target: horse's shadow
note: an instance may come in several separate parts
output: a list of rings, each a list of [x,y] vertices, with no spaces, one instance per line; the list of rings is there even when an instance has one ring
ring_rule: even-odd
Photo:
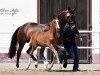
[[[68,70],[47,70],[45,71],[52,72],[80,72],[91,71],[89,70],[82,70],[78,71]],[[94,70],[93,69],[93,71],[94,71]]]

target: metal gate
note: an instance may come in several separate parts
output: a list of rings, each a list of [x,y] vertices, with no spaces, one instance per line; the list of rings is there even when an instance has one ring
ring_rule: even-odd
[[[64,10],[66,10],[68,6],[72,9],[74,9],[76,6],[76,14],[75,12],[76,16],[76,20],[79,30],[87,30],[87,31],[91,30],[91,0],[38,0],[38,22],[42,24],[48,23],[53,15],[58,14]],[[80,63],[91,63],[91,49],[80,49]],[[91,34],[89,33],[82,33],[83,42],[81,43],[77,41],[78,46],[91,46]],[[50,55],[48,58],[50,59]]]

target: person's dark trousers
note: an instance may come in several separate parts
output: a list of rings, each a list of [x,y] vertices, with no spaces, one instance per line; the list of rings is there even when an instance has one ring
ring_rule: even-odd
[[[73,70],[74,70],[78,69],[79,65],[79,51],[76,45],[71,46],[67,47],[68,51],[69,57],[72,57],[74,60]]]
[[[76,44],[71,45],[65,41],[62,43],[64,44],[64,48],[67,50],[68,54],[67,58],[69,59],[73,58],[74,60],[73,70],[74,70],[78,69],[79,65],[79,51],[76,45]]]

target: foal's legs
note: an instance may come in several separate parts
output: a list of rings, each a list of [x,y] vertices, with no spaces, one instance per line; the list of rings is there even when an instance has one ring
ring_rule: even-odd
[[[38,67],[36,62],[37,62],[38,56],[37,56],[37,59],[34,57],[34,55],[32,55],[32,59],[33,59],[33,61],[35,61],[35,68],[37,68]],[[32,45],[30,46],[29,49],[26,51],[29,56],[29,54],[32,48]],[[31,58],[29,58],[28,66],[30,66],[31,63]],[[28,67],[28,68],[30,68]]]
[[[49,46],[49,47],[53,52],[55,55],[57,59],[57,64],[58,62],[60,69],[61,67],[61,65],[59,59],[58,53],[56,49],[55,50],[56,46],[55,48],[51,43]],[[53,59],[50,69],[53,67],[54,61],[54,56]]]
[[[44,63],[44,68],[47,68],[48,63],[47,59],[44,55],[44,53],[45,47],[43,46],[41,46],[40,53],[40,57],[43,57],[43,60],[45,60]],[[38,61],[38,56],[37,54],[37,59],[33,56],[35,55],[32,55],[32,59],[35,61]],[[32,47],[31,45],[27,51],[28,55],[29,53],[32,48]],[[29,63],[31,61],[30,57],[29,59]],[[35,67],[37,68],[36,64]]]
[[[28,70],[31,64],[31,59],[33,55],[33,53],[37,47],[35,46],[33,46],[30,51],[29,54],[29,60],[28,67],[25,69]],[[38,63],[36,59],[35,61],[35,66],[37,69],[37,63]],[[37,57],[37,59],[38,59],[38,58]]]
[[[40,57],[43,57],[44,63],[44,68],[46,69],[47,68],[49,63],[48,60],[44,55],[44,50],[47,48],[43,46],[41,46],[40,53]]]
[[[28,55],[29,53],[32,48],[32,46],[30,46],[26,52],[27,52]],[[35,61],[36,61],[36,57],[35,59],[34,55],[32,55],[32,59]]]

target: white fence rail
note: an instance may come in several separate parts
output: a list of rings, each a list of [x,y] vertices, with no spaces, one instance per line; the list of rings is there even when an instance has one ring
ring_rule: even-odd
[[[0,53],[7,53],[9,48],[10,43],[13,32],[0,32]],[[86,46],[80,46],[77,48],[82,49],[99,49],[100,51],[100,32],[88,31],[78,31],[83,34],[84,32],[84,34],[88,33],[86,34],[90,33],[88,34],[92,33],[91,34],[95,33],[99,34],[99,41],[98,39],[99,43],[99,47],[95,47],[91,46],[92,47],[88,46],[90,47]],[[25,49],[29,48],[28,47],[27,44],[24,48]],[[23,50],[23,53],[26,53],[26,50]],[[47,48],[48,48],[48,47],[47,46]]]

